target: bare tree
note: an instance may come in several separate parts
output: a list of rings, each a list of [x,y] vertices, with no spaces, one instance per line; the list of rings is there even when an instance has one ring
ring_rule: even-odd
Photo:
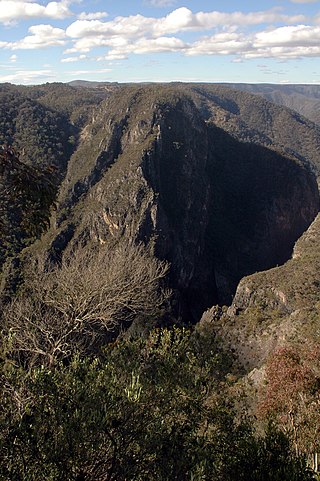
[[[143,245],[121,244],[111,249],[106,246],[101,246],[93,248],[81,247],[71,254],[65,255],[59,265],[46,268],[43,258],[38,258],[29,266],[23,293],[10,304],[4,312],[5,326],[15,352],[28,362],[42,362],[51,365],[58,359],[64,358],[76,350],[86,351],[104,341],[109,331],[117,331],[119,326],[139,318],[148,319],[158,316],[170,294],[168,290],[161,288],[161,282],[168,271],[168,263],[157,260]]]

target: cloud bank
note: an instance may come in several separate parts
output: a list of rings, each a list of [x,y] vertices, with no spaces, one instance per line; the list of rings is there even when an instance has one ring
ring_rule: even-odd
[[[0,48],[15,50],[36,49],[61,46],[65,47],[64,54],[69,56],[62,59],[63,64],[85,60],[90,51],[91,58],[100,61],[122,60],[131,55],[138,55],[173,52],[189,57],[196,56],[212,56],[233,55],[236,59],[263,58],[289,59],[303,57],[316,57],[320,55],[320,27],[314,18],[314,24],[308,24],[308,19],[302,15],[286,16],[280,8],[274,8],[270,10],[245,13],[239,11],[233,12],[210,11],[194,13],[186,7],[180,7],[159,18],[145,16],[140,14],[128,16],[119,16],[109,20],[102,20],[109,15],[105,12],[82,13],[64,29],[45,24],[36,25],[29,27],[29,35],[15,42],[7,42],[0,38]],[[48,17],[54,19],[66,18],[70,16],[70,1],[52,2],[42,5],[38,3],[8,0],[0,0],[0,22],[9,22],[16,18]],[[166,0],[151,0],[159,6],[166,4]],[[307,0],[291,0],[295,2],[302,2]],[[192,40],[187,36],[192,32]]]
[[[34,18],[40,18],[63,19],[73,15],[69,9],[69,0],[59,2],[53,1],[46,4],[48,5],[43,5],[39,3],[22,1],[8,0],[0,0],[0,22],[9,25],[18,20]]]

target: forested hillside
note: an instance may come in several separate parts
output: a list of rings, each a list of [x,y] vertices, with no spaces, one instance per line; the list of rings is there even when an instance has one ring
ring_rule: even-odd
[[[2,202],[1,209],[1,230],[0,261],[2,265],[6,258],[12,259],[16,253],[34,241],[48,226],[52,208],[61,182],[64,177],[68,161],[77,144],[81,126],[87,122],[90,117],[92,108],[99,103],[104,96],[96,90],[87,92],[83,97],[77,90],[62,84],[47,84],[43,86],[26,87],[3,84],[0,88],[0,142],[2,146],[1,155],[0,185]]]
[[[58,186],[53,176],[53,169],[42,167],[41,171],[38,167],[30,166],[20,161],[18,154],[12,147],[4,145],[0,147],[0,193],[1,197],[0,218],[0,232],[1,236],[0,253],[0,265],[2,266],[5,260],[15,256],[15,254],[34,241],[49,226],[50,210],[56,198]]]
[[[266,84],[224,84],[236,89],[246,91],[250,93],[257,94],[275,103],[292,109],[315,123],[320,124],[320,89],[319,85],[298,85],[290,84],[286,85]]]
[[[251,94],[219,85],[193,84],[142,85],[84,84],[50,84],[29,87],[0,85],[0,131],[3,145],[0,151],[0,235],[1,274],[0,297],[0,481],[49,481],[169,481],[304,481],[317,479],[320,423],[319,356],[319,224],[320,126],[297,113]]]

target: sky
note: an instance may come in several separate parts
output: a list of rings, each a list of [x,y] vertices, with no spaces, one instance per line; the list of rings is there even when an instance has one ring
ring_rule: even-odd
[[[122,82],[162,82],[179,81],[192,82],[299,83],[320,84],[320,0],[230,0],[140,0],[0,0],[0,82],[9,82],[17,84],[39,84],[49,82],[67,82],[79,79],[95,81]]]

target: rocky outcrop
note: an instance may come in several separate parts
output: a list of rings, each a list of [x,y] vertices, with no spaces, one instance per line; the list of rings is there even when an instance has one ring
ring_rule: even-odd
[[[155,255],[171,262],[170,283],[176,294],[175,314],[186,320],[197,320],[204,309],[215,303],[230,303],[238,282],[244,275],[282,263],[290,257],[293,244],[312,221],[318,211],[319,203],[317,184],[307,161],[298,160],[299,155],[290,155],[259,144],[257,138],[250,143],[241,141],[238,136],[223,127],[243,109],[238,99],[233,100],[211,90],[205,92],[180,86],[148,86],[144,87],[124,87],[101,104],[85,131],[78,149],[70,160],[65,181],[62,185],[55,229],[50,235],[51,250],[58,250],[62,243],[51,239],[61,236],[60,232],[73,232],[69,243],[85,242],[93,238],[103,242],[115,242],[124,237],[153,246]]]
[[[290,343],[315,341],[319,335],[320,305],[320,216],[319,214],[309,228],[298,241],[295,246],[292,258],[282,266],[244,278],[240,282],[231,306],[223,312],[214,307],[203,315],[199,328],[210,325],[212,329],[216,329],[227,345],[236,352],[240,361],[247,371],[261,366],[277,347]]]

